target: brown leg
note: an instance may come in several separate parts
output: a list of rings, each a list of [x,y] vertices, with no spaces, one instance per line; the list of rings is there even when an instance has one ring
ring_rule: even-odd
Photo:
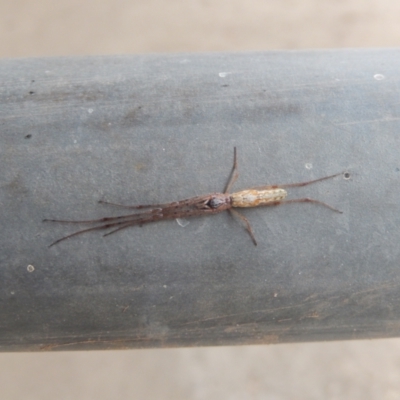
[[[287,184],[272,185],[264,186],[258,186],[251,189],[265,190],[277,188],[284,188],[301,187],[305,186],[325,180],[330,179],[343,174],[341,173],[337,173],[339,174],[336,174],[324,177],[309,181],[297,183]]]
[[[225,188],[224,193],[229,193],[232,186],[234,184],[238,177],[237,164],[237,154],[236,147],[234,147],[234,160],[231,175],[229,180]]]
[[[229,209],[228,211],[234,216],[239,218],[244,224],[246,229],[248,232],[255,246],[257,246],[257,243],[253,233],[252,229],[248,220],[242,215],[237,211],[233,209]]]
[[[132,209],[136,209],[139,207],[137,206],[132,206],[124,205],[116,203],[106,201],[102,200],[99,200],[98,203],[108,205],[116,206],[116,207]]]
[[[125,205],[117,203],[110,202],[102,200],[99,200],[98,203],[101,204],[110,205],[122,208],[130,209],[134,209],[153,208],[159,208],[164,207],[170,205],[170,203],[162,204],[139,205]]]
[[[271,205],[276,205],[292,203],[297,203],[304,202],[318,204],[326,207],[333,211],[340,213],[344,213],[343,212],[335,208],[324,202],[317,200],[309,198],[301,198],[299,199],[284,200],[277,202],[271,203]]]
[[[336,177],[337,176],[342,175],[342,173],[337,173],[339,174],[336,174],[324,177],[309,181],[299,183],[287,184],[281,185],[277,185],[281,188],[300,187],[301,187],[318,182]]]

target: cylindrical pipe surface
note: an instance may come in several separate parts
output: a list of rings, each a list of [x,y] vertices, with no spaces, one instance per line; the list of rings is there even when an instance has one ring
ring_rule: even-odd
[[[400,59],[398,50],[342,50],[334,51],[286,52],[2,60],[0,95],[0,350],[54,350],[263,343],[399,336],[400,328],[400,118],[399,95]],[[288,188],[289,199],[311,197],[344,211],[341,215],[319,205],[298,203],[241,210],[251,225],[259,246],[254,246],[242,222],[226,213],[176,222],[172,220],[126,229],[104,238],[99,230],[74,237],[48,248],[53,241],[87,225],[42,223],[42,218],[92,219],[135,212],[109,205],[99,204],[98,200],[127,204],[164,203],[223,190],[231,170],[234,146],[238,151],[239,178],[232,190],[237,191],[255,186],[301,182],[344,171],[341,176],[301,188]]]

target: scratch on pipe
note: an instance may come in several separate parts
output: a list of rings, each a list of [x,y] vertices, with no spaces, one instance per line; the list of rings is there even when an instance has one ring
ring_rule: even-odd
[[[263,314],[265,315],[273,313],[284,310],[293,310],[303,305],[305,303],[303,302],[295,305],[291,305],[279,307],[274,307],[263,309],[254,310],[247,312],[238,313],[222,315],[218,316],[210,317],[196,320],[180,324],[179,323],[179,327],[191,325],[204,323],[205,322],[216,321],[220,321],[224,319],[235,317],[248,316],[256,314]]]
[[[388,118],[383,118],[368,120],[364,120],[352,121],[340,123],[335,123],[332,125],[339,126],[351,125],[367,123],[372,123],[387,122],[396,121],[400,120],[400,118],[396,117],[386,117]]]
[[[127,349],[131,348],[127,346],[122,346],[120,345],[133,340],[125,339],[112,339],[108,340],[96,339],[90,339],[86,340],[72,342],[62,343],[56,343],[44,345],[40,346],[40,350],[45,351],[49,351],[54,349],[57,348],[65,347],[77,345],[96,344],[108,344],[116,346],[120,349]]]
[[[243,208],[305,202],[322,205],[338,213],[342,212],[324,202],[306,197],[298,199],[285,200],[287,192],[284,188],[300,187],[336,177],[343,173],[340,173],[305,182],[279,185],[259,186],[233,193],[228,193],[238,177],[237,158],[236,146],[234,149],[234,161],[230,178],[223,193],[212,193],[183,200],[164,204],[139,205],[129,206],[99,200],[99,203],[113,205],[130,209],[145,210],[126,215],[90,220],[70,220],[44,219],[43,222],[76,223],[96,225],[73,233],[63,237],[51,243],[49,247],[75,236],[91,231],[102,230],[110,230],[102,236],[106,236],[130,227],[163,220],[201,216],[214,215],[227,210],[234,216],[240,219],[255,245],[258,245],[249,221],[234,208]]]

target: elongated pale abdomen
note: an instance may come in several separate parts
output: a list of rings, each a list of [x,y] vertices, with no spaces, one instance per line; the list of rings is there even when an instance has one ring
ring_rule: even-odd
[[[253,207],[266,205],[283,200],[287,196],[287,192],[283,189],[278,188],[274,189],[261,190],[253,189],[245,190],[231,194],[232,207]]]

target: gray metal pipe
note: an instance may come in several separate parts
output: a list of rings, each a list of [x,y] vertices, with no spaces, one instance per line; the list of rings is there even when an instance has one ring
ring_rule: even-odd
[[[398,50],[341,50],[333,51],[174,55],[1,60],[0,102],[0,350],[54,350],[265,343],[399,336],[400,328],[400,128],[400,58]],[[207,218],[193,218],[184,228],[173,220],[127,229],[103,239],[101,232],[91,232],[48,247],[56,239],[76,230],[76,225],[42,223],[42,218],[87,219],[130,212],[98,203],[98,199],[127,204],[166,202],[222,190],[231,169],[234,145],[238,150],[240,176],[235,190],[260,185],[303,181],[343,171],[347,174],[308,187],[289,190],[291,198],[307,196],[322,200],[343,211],[343,215],[309,203],[245,210],[259,244],[255,248],[243,227],[226,213]]]

